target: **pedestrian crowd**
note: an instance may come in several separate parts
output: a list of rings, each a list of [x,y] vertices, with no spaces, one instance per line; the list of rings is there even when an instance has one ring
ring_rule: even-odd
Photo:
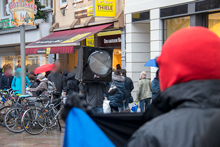
[[[109,103],[112,113],[122,112],[123,111],[130,112],[129,103],[136,102],[140,102],[140,108],[142,112],[146,110],[150,104],[152,99],[153,98],[160,93],[158,74],[152,82],[147,78],[147,74],[143,71],[137,87],[137,97],[135,101],[133,99],[131,93],[134,88],[133,82],[131,78],[127,77],[126,70],[121,68],[120,64],[113,68],[112,79],[112,83],[92,82],[84,83],[80,83],[75,77],[76,68],[70,72],[66,70],[62,72],[60,70],[60,65],[59,61],[56,61],[52,70],[43,74],[42,73],[37,75],[34,74],[34,70],[29,71],[31,72],[26,71],[26,90],[30,91],[32,96],[38,96],[47,94],[47,82],[50,81],[54,83],[56,88],[56,92],[54,92],[54,99],[58,98],[62,95],[60,94],[69,95],[74,92],[78,93],[80,92],[85,94],[87,102],[93,107],[94,113],[103,113],[103,100],[109,100]],[[19,59],[18,64],[15,68],[14,76],[10,64],[5,64],[1,70],[0,75],[1,79],[0,84],[1,89],[10,89],[17,90],[16,93],[19,94],[21,93],[21,63]],[[113,84],[116,86],[117,90],[114,94],[111,95],[108,93],[109,89]]]

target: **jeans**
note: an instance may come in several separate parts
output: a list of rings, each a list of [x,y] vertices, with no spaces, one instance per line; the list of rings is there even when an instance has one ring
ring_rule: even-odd
[[[103,113],[103,108],[101,107],[94,107],[93,109],[93,113]]]
[[[129,108],[128,104],[129,106],[129,98],[124,99],[126,100],[125,104],[124,102],[123,105],[120,109],[120,111],[124,111],[124,107],[125,109]]]
[[[151,100],[151,98],[147,98],[145,99],[140,101],[140,106],[141,112],[144,112],[144,104],[145,106],[145,112],[150,104]]]

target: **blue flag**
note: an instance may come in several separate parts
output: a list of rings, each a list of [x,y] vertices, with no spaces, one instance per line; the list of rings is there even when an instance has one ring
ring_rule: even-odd
[[[70,110],[65,122],[66,126],[65,132],[64,141],[63,147],[115,147],[115,146],[108,138],[103,132],[89,116],[82,110],[78,108],[73,108]]]

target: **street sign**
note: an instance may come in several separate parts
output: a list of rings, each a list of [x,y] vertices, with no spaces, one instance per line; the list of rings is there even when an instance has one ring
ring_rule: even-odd
[[[37,12],[37,7],[35,4],[35,0],[8,0],[8,2],[6,6],[6,10],[10,17],[10,26],[20,26],[20,45],[21,63],[21,94],[24,95],[26,94],[26,76],[25,51],[25,25],[30,25],[34,26],[35,25],[34,20],[35,22],[35,16],[34,16]]]

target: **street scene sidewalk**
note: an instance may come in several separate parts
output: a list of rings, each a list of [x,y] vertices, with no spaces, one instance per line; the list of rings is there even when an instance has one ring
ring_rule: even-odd
[[[39,135],[31,135],[25,132],[19,133],[14,133],[9,131],[4,127],[0,126],[0,146],[3,147],[61,147],[63,143],[64,132],[64,128],[61,133],[58,129],[54,129],[50,131],[46,131]]]

